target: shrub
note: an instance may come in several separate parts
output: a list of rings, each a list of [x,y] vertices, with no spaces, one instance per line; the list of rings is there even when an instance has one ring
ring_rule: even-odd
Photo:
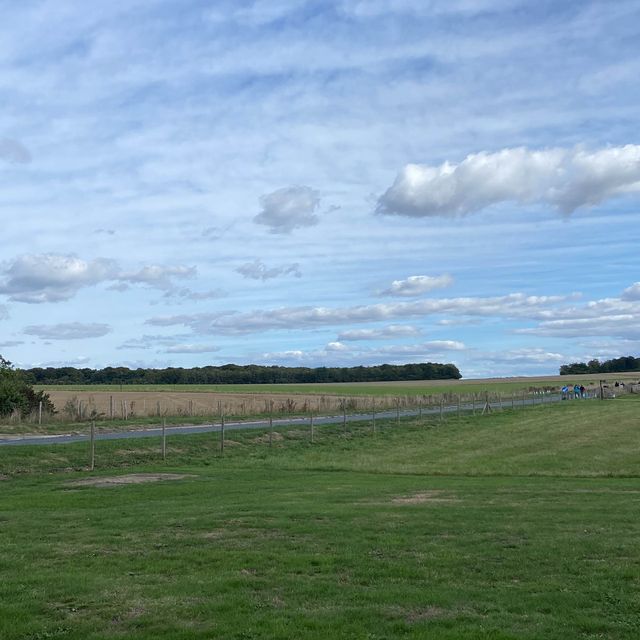
[[[10,362],[0,355],[0,417],[5,417],[11,415],[15,412],[19,412],[23,417],[38,409],[41,401],[42,403],[43,411],[47,413],[55,413],[54,406],[50,399],[49,395],[42,391],[35,391],[25,380],[21,372],[15,370]]]

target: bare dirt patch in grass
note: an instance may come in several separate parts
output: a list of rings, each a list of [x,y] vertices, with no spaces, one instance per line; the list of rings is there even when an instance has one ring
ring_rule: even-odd
[[[67,483],[68,486],[80,486],[109,487],[130,484],[138,484],[161,481],[172,480],[178,480],[195,477],[193,474],[152,473],[138,473],[136,474],[130,474],[106,477],[93,477],[72,481]]]
[[[404,505],[405,504],[419,504],[437,502],[456,502],[460,499],[450,493],[440,490],[429,490],[420,492],[407,496],[400,496],[392,498],[392,503]]]

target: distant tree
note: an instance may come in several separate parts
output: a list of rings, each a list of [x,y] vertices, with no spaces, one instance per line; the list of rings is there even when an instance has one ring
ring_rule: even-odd
[[[28,382],[23,373],[14,369],[11,362],[0,355],[0,417],[5,417],[17,411],[24,417],[38,408],[41,401],[43,405],[43,410],[50,413],[54,413],[54,407],[48,395],[42,391],[36,392]]]
[[[626,356],[601,362],[596,359],[591,360],[587,363],[572,363],[568,365],[562,365],[560,368],[560,375],[571,375],[597,373],[610,373],[632,371],[640,371],[640,359],[632,356]]]

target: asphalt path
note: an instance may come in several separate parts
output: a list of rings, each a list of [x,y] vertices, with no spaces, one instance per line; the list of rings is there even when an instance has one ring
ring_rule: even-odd
[[[68,433],[70,434],[35,435],[0,435],[0,446],[48,445],[90,441],[90,434]],[[120,440],[157,437],[162,436],[162,426],[156,426],[126,431],[100,432],[95,434],[95,440]],[[220,431],[222,426],[218,423],[177,426],[166,426],[165,431],[166,435],[185,435]],[[376,419],[388,419],[427,415],[439,415],[441,410],[439,406],[412,410],[389,410],[375,413]],[[515,398],[513,404],[515,408],[526,406],[554,403],[562,400],[561,394],[546,394],[535,397]],[[269,428],[269,419],[262,420],[225,422],[225,431],[248,429],[262,429]],[[310,417],[277,419],[273,419],[273,428],[310,425]],[[343,424],[345,416],[341,415],[313,416],[314,426]],[[370,413],[346,414],[346,422],[354,422],[371,421],[374,414]],[[483,411],[483,404],[461,403],[459,412]],[[512,399],[491,402],[491,409],[512,408]],[[458,413],[458,404],[442,406],[442,414]]]

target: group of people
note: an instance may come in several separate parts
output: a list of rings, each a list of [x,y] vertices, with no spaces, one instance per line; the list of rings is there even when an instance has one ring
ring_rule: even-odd
[[[579,399],[580,398],[586,398],[587,396],[586,388],[582,385],[577,384],[572,387],[566,385],[562,387],[562,399],[565,400],[571,398]]]

